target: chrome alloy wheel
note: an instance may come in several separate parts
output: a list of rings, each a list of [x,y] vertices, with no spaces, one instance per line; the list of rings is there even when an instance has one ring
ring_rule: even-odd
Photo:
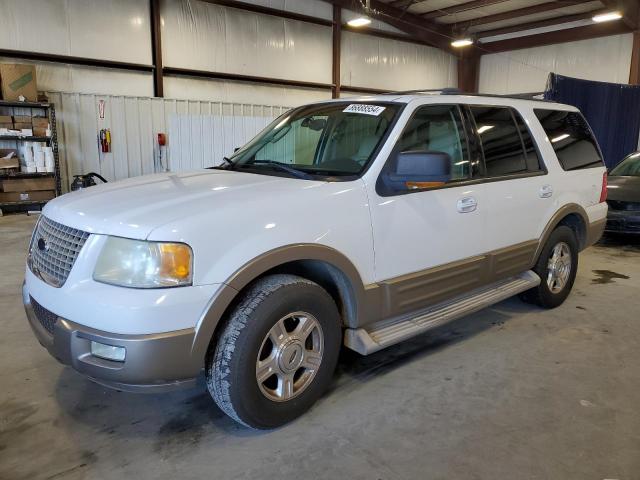
[[[273,401],[287,401],[301,394],[312,382],[321,364],[324,351],[324,339],[321,325],[313,315],[305,312],[294,312],[278,320],[265,337],[259,350],[256,365],[256,378],[261,391],[267,398]]]
[[[563,290],[571,274],[572,262],[571,252],[569,246],[564,242],[560,242],[553,247],[547,266],[548,273],[547,278],[547,285],[550,291],[555,294]]]

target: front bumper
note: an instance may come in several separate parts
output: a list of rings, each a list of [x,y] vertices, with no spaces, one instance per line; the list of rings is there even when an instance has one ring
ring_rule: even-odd
[[[194,386],[203,365],[201,357],[191,354],[196,331],[192,328],[163,333],[128,335],[110,333],[83,326],[52,314],[49,319],[43,318],[42,307],[38,307],[39,315],[34,309],[31,296],[23,284],[23,301],[28,321],[38,340],[51,354],[62,363],[70,366],[99,384],[120,390],[152,393]],[[127,349],[124,362],[108,360],[92,355],[90,347],[91,341]]]
[[[640,234],[640,211],[631,211],[615,210],[609,209],[606,224],[605,231],[610,232],[630,234]]]

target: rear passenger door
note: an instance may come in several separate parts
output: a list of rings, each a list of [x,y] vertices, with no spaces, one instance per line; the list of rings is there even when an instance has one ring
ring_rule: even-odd
[[[553,186],[550,182],[540,158],[537,148],[527,126],[519,112],[513,108],[502,106],[484,106],[470,105],[468,107],[483,154],[487,200],[488,206],[486,238],[489,250],[503,249],[538,239],[541,223],[544,223],[547,212],[553,201]],[[514,273],[527,263],[532,253],[531,248],[525,245],[520,248],[513,249],[503,254],[505,271],[496,273],[501,274]]]

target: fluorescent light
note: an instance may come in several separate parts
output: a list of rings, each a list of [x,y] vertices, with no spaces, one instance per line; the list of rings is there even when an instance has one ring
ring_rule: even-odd
[[[352,27],[359,27],[363,26],[368,25],[372,22],[371,21],[370,19],[366,17],[359,17],[348,21],[347,24]]]
[[[451,46],[458,48],[468,46],[473,44],[473,40],[469,38],[465,38],[463,39],[458,39],[451,42]]]
[[[485,132],[494,128],[494,125],[484,125],[480,127],[479,127],[477,131],[478,134],[481,134]]]
[[[460,161],[455,163],[456,166],[463,165],[469,163],[469,161],[467,160],[463,160],[465,161]]]
[[[592,20],[597,23],[600,23],[609,21],[618,20],[622,18],[622,14],[618,11],[614,11],[596,15],[592,17]]]
[[[552,144],[553,143],[556,143],[560,141],[570,137],[570,135],[568,134],[562,134],[558,136],[551,139]]]

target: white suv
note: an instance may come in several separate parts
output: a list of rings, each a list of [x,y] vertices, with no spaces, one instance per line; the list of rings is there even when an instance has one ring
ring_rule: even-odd
[[[208,390],[222,410],[241,423],[257,428],[272,428],[298,417],[316,401],[332,379],[341,345],[366,355],[516,294],[549,309],[562,303],[570,292],[576,273],[579,252],[599,239],[606,220],[606,172],[593,134],[579,111],[567,105],[510,98],[427,93],[412,93],[339,100],[303,106],[287,112],[222,164],[209,170],[139,177],[67,194],[48,203],[35,229],[30,247],[23,296],[28,318],[38,340],[57,358],[98,383],[124,391],[156,391],[193,385],[204,368]]]

